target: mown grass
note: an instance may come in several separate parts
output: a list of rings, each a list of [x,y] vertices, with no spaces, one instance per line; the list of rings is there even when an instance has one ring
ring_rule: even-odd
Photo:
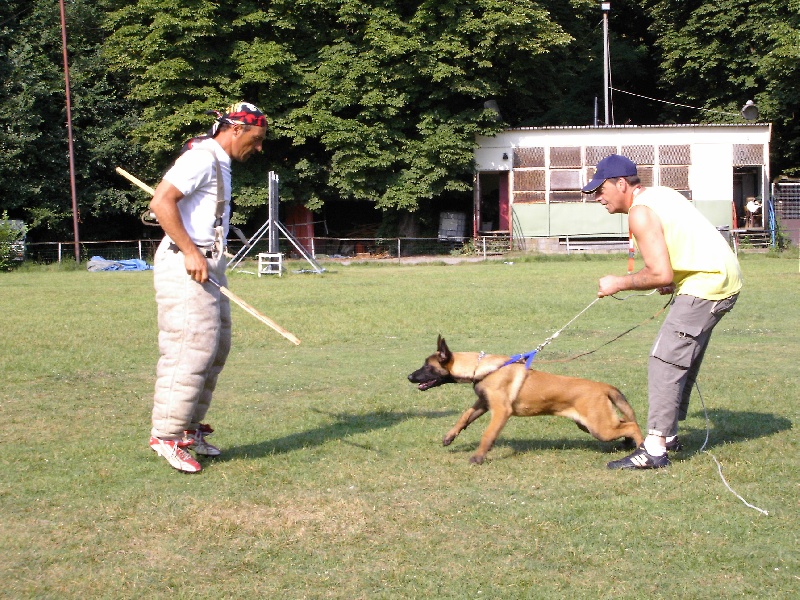
[[[711,426],[707,450],[719,459],[729,485],[768,517],[746,506],[725,488],[712,457],[699,451],[706,438],[706,418],[697,397],[681,432],[686,448],[666,471],[627,473],[607,471],[605,462],[622,454],[558,418],[511,419],[484,466],[467,464],[487,421],[484,416],[445,449],[440,439],[474,398],[470,386],[446,386],[421,393],[405,380],[444,335],[453,350],[514,353],[532,350],[592,302],[600,275],[625,270],[625,258],[520,259],[472,264],[395,266],[328,264],[325,275],[289,273],[280,278],[231,273],[230,289],[302,339],[297,348],[234,306],[234,348],[209,417],[224,457],[205,461],[203,474],[182,476],[146,447],[157,344],[151,272],[107,273],[35,268],[3,275],[3,385],[0,389],[0,499],[1,595],[10,598],[175,598],[796,598],[799,592],[797,378],[800,277],[796,260],[743,254],[746,287],[735,309],[716,330],[699,382]],[[625,391],[643,427],[646,419],[646,360],[665,298],[654,296],[600,300],[540,353],[533,368],[608,381]],[[558,362],[601,345],[640,322],[634,332],[582,359]]]

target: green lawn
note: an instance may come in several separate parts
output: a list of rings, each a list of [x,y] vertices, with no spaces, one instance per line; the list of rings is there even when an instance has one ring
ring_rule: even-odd
[[[592,302],[600,275],[625,272],[626,257],[523,258],[455,265],[326,265],[325,275],[289,273],[280,278],[231,273],[230,289],[303,340],[297,347],[234,306],[234,347],[209,416],[222,457],[205,461],[201,475],[178,474],[147,447],[157,347],[152,272],[95,273],[41,268],[3,274],[0,436],[0,598],[525,598],[800,598],[798,388],[800,274],[797,260],[748,253],[741,257],[746,286],[736,307],[715,331],[699,381],[710,424],[707,450],[720,461],[725,479],[746,501],[770,514],[749,508],[725,487],[712,456],[699,451],[707,436],[705,415],[697,396],[680,435],[686,447],[666,470],[630,473],[606,470],[605,463],[624,454],[589,437],[564,418],[511,419],[483,466],[467,463],[489,418],[482,417],[445,449],[440,439],[474,398],[470,385],[446,386],[420,393],[405,378],[434,350],[437,334],[445,335],[451,349],[512,354],[532,350]],[[622,389],[646,426],[646,357],[663,315],[648,321],[666,301],[655,295],[598,301],[538,355],[533,368],[606,381]],[[581,359],[558,362],[593,349],[641,322],[635,331]]]

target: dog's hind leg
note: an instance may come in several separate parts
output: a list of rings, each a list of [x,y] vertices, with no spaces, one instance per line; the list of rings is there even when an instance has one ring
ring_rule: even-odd
[[[487,406],[482,400],[478,400],[473,406],[463,413],[457,422],[449,432],[445,436],[443,439],[443,445],[446,446],[450,445],[457,436],[462,431],[475,420],[487,412]]]

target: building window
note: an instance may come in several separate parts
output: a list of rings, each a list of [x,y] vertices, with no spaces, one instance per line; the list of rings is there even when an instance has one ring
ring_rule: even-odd
[[[690,146],[688,145],[663,145],[659,146],[659,165],[687,165],[691,164],[691,157]]]
[[[733,166],[750,166],[755,165],[760,166],[766,163],[764,156],[764,147],[760,144],[734,144],[733,149]]]
[[[660,169],[660,185],[670,187],[676,190],[689,190],[688,171],[688,166],[662,166]]]
[[[513,168],[545,168],[545,151],[544,147],[532,147],[530,148],[515,148],[513,155]]]
[[[552,147],[550,150],[550,163],[549,165],[551,169],[566,168],[579,168],[582,166],[581,151],[581,147]]]
[[[651,145],[622,145],[620,154],[628,158],[638,165],[651,165],[655,164],[655,147]]]
[[[578,147],[551,147],[549,151],[549,171],[548,200],[550,203],[581,202],[585,201],[580,190],[582,186],[581,169],[583,165],[582,148]]]
[[[609,155],[617,153],[617,146],[588,146],[586,149],[586,159],[585,161],[586,165],[593,167],[597,165],[598,162]]]

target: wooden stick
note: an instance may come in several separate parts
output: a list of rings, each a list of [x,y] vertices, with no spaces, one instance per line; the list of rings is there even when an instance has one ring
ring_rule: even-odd
[[[288,340],[297,345],[301,343],[299,339],[290,332],[286,330],[248,304],[232,292],[226,287],[218,283],[215,279],[209,278],[210,282],[219,288],[220,292],[247,312],[252,316],[276,331]]]
[[[120,167],[117,167],[115,171],[151,195],[154,195],[155,190],[131,174]]]
[[[220,289],[220,292],[252,316],[276,331],[288,340],[297,345],[301,343],[299,339],[295,336],[245,302],[226,287],[220,284],[212,278],[208,280]],[[154,189],[120,167],[116,167],[116,171],[121,175],[151,195],[154,195]]]

